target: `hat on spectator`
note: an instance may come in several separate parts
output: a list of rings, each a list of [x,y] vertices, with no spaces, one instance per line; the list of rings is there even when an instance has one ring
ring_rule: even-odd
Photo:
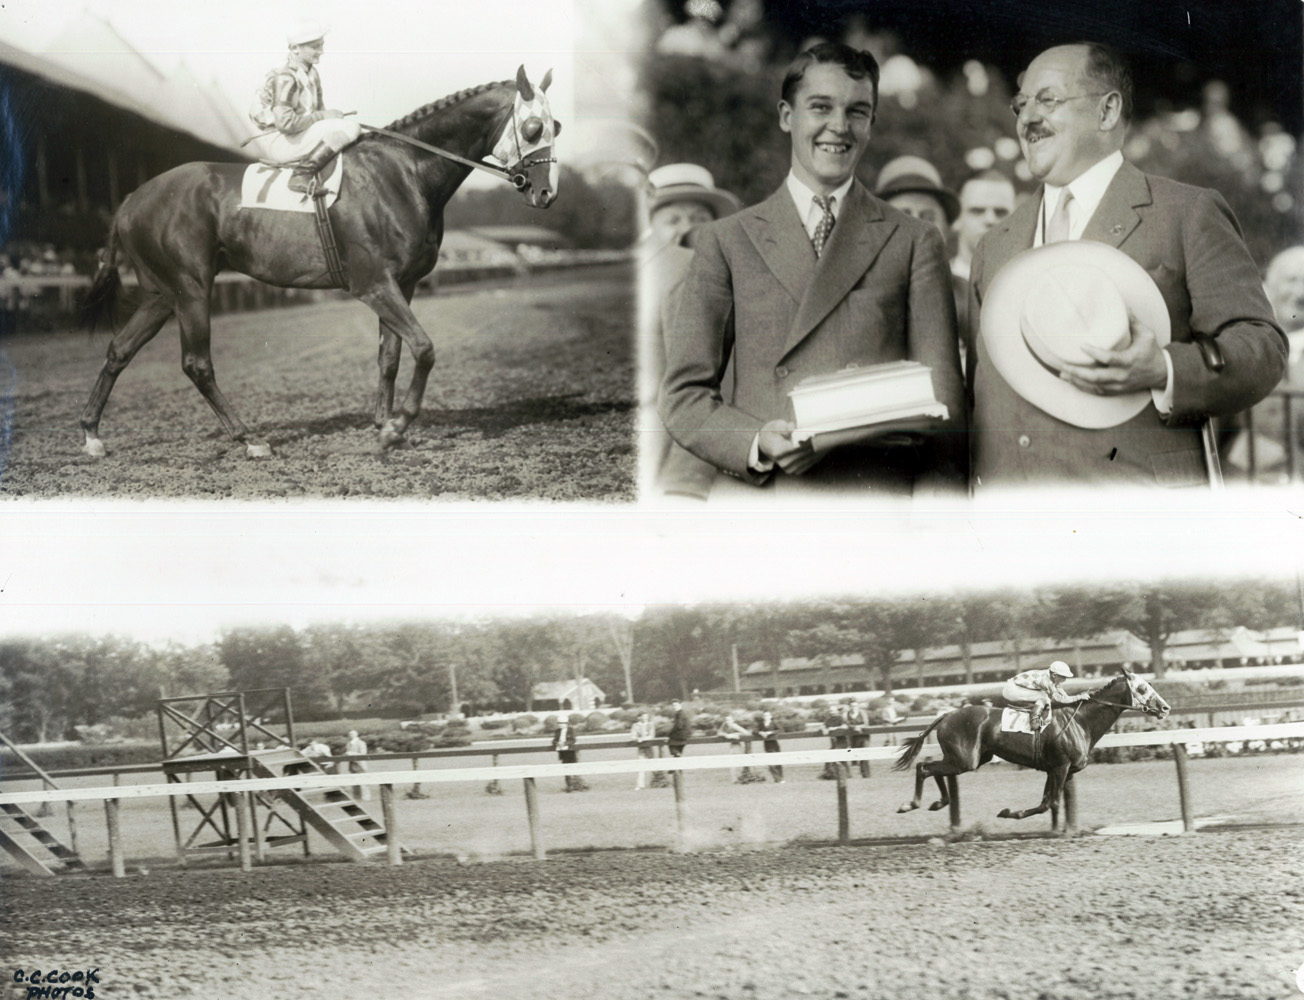
[[[953,223],[960,213],[960,206],[957,196],[943,187],[939,171],[928,161],[918,156],[906,155],[895,158],[883,166],[877,175],[875,193],[880,199],[887,200],[896,195],[911,192],[923,193],[935,197],[943,207],[948,224]]]
[[[305,20],[295,23],[287,34],[287,42],[290,46],[304,44],[324,39],[328,29],[317,20]]]
[[[1154,398],[1148,389],[1113,395],[1099,395],[1079,389],[1060,376],[1065,364],[1094,365],[1083,344],[1110,351],[1125,347],[1131,340],[1129,312],[1152,330],[1161,349],[1171,341],[1170,318],[1162,293],[1141,265],[1113,246],[1088,240],[1058,242],[1022,252],[1005,264],[994,277],[981,304],[980,335],[998,374],[1023,398],[1051,416],[1079,428],[1102,429],[1120,425],[1143,411]]]
[[[649,212],[654,212],[665,205],[680,201],[691,201],[704,204],[710,208],[718,219],[738,210],[741,206],[740,200],[730,192],[716,187],[713,176],[706,168],[690,163],[677,163],[666,165],[651,171],[647,178],[653,190]]]

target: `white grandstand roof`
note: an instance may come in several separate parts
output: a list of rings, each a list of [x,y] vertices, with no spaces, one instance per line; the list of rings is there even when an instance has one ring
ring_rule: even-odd
[[[175,131],[186,133],[212,145],[240,152],[240,143],[255,131],[252,125],[232,108],[217,84],[202,85],[183,62],[174,73],[166,74],[124,39],[110,23],[88,11],[81,11],[40,54],[0,43],[0,61],[63,87],[84,92]]]

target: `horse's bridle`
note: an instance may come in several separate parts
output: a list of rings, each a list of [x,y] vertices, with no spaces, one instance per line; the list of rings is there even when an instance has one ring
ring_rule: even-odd
[[[509,181],[519,191],[525,190],[531,185],[526,172],[529,168],[542,164],[559,162],[556,157],[539,157],[529,160],[521,150],[520,136],[513,105],[510,113],[513,132],[513,141],[518,155],[515,163],[502,166],[475,161],[437,146],[423,142],[405,134],[379,127],[360,123],[362,128],[406,143]]]

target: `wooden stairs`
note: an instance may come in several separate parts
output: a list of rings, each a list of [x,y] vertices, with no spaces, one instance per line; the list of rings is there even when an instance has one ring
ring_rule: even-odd
[[[77,854],[62,844],[31,815],[16,804],[0,804],[0,847],[26,869],[38,875],[48,876],[73,872],[86,872],[86,867]]]

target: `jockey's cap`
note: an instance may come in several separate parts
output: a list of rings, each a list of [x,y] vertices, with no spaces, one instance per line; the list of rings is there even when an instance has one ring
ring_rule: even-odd
[[[1055,661],[1050,665],[1049,669],[1051,673],[1062,677],[1073,677],[1072,671],[1068,664],[1063,661]]]
[[[323,39],[328,30],[319,22],[314,20],[304,20],[293,25],[287,34],[287,42],[290,46],[305,44]]]

